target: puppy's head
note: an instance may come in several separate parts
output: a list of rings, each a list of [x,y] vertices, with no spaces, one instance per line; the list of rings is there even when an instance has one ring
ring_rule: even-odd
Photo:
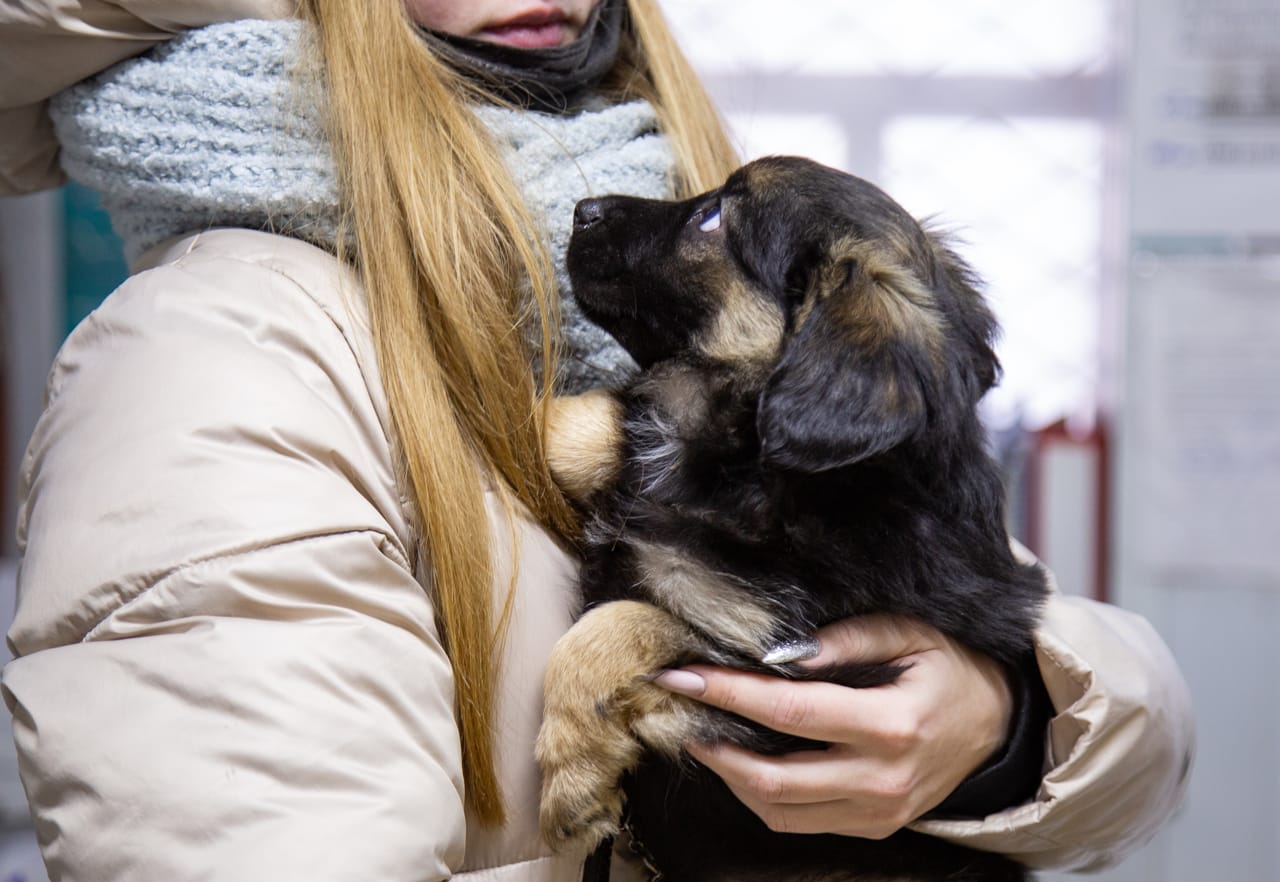
[[[815,472],[851,464],[902,445],[943,439],[972,422],[974,405],[996,379],[999,367],[991,348],[996,323],[976,290],[971,272],[937,237],[926,231],[889,197],[869,182],[798,157],[772,157],[744,165],[718,189],[686,201],[658,201],[619,197],[585,200],[577,205],[567,261],[574,293],[585,314],[614,335],[643,368],[675,358],[733,365],[766,377],[760,393],[758,422],[763,460],[772,466]]]

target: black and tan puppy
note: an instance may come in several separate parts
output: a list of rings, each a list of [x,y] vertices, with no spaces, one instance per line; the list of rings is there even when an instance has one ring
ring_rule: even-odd
[[[626,390],[563,400],[553,428],[553,468],[589,515],[581,590],[585,613],[555,648],[546,681],[546,715],[537,750],[544,772],[543,833],[557,846],[587,850],[623,825],[667,882],[767,880],[1022,880],[1026,871],[1011,861],[904,830],[884,841],[771,832],[713,776],[680,753],[688,739],[729,739],[764,753],[817,748],[666,692],[650,682],[658,670],[699,660],[787,676],[806,676],[793,664],[817,627],[869,611],[912,615],[998,660],[1013,664],[1031,650],[1031,634],[1046,587],[1041,572],[1012,558],[1003,520],[1003,487],[997,466],[988,456],[975,406],[997,376],[993,319],[960,259],[881,191],[862,180],[799,158],[777,157],[749,163],[715,191],[682,203],[610,197],[579,203],[568,258],[574,293],[586,314],[614,335],[643,368],[640,378]],[[903,670],[891,665],[855,665],[819,675],[852,686],[884,685]]]

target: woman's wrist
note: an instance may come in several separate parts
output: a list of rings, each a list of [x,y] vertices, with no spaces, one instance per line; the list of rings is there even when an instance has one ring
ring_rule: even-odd
[[[1012,700],[1011,714],[1005,741],[984,763],[967,778],[940,804],[929,813],[927,817],[980,818],[1029,801],[1035,794],[1043,774],[1046,730],[1053,709],[1031,652],[1016,664],[1003,669]]]

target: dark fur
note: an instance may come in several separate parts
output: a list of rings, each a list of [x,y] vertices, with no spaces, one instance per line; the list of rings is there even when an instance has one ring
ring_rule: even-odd
[[[842,618],[876,611],[912,615],[1002,662],[1014,664],[1031,651],[1031,635],[1046,588],[1042,573],[1012,557],[1003,519],[1003,485],[974,408],[999,373],[991,343],[996,327],[967,267],[944,245],[872,184],[803,159],[779,157],[750,163],[714,192],[682,203],[608,197],[579,204],[568,260],[574,292],[586,315],[607,329],[633,354],[644,373],[618,396],[622,422],[612,479],[583,498],[589,517],[581,591],[586,609],[634,599],[667,609],[689,632],[665,666],[702,660],[790,676],[808,676],[792,665],[767,666],[764,652]],[[884,841],[772,833],[707,772],[629,719],[625,728],[647,746],[624,780],[627,826],[668,880],[1021,880],[1026,872],[1012,861],[904,831]],[[719,712],[673,698],[678,717],[669,737],[727,738],[768,753],[804,746]],[[821,677],[859,687],[889,682],[900,668],[860,665],[822,672]],[[566,670],[594,664],[574,649],[548,679],[550,726],[567,727],[552,702]],[[705,573],[714,576],[716,604],[700,605],[689,598]],[[727,622],[729,607],[754,611],[747,626]],[[613,713],[613,699],[595,698],[599,718]],[[557,820],[552,834],[571,839],[579,834]],[[713,210],[721,211],[718,229],[699,229]],[[628,637],[620,634],[612,651],[625,654]]]

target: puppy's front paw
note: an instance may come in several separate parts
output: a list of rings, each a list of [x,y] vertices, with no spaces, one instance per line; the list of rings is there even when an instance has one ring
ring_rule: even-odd
[[[540,825],[546,841],[557,850],[589,852],[606,837],[617,832],[624,803],[619,781],[639,760],[643,742],[669,753],[678,752],[679,743],[657,744],[645,739],[655,720],[671,707],[674,695],[650,683],[651,674],[688,655],[695,642],[687,627],[662,609],[635,601],[614,601],[589,610],[556,644],[548,661],[543,724],[537,740],[537,759],[544,774]]]
[[[638,753],[638,745],[623,731],[602,723],[592,733],[566,720],[549,719],[545,721],[538,740],[538,758],[544,773],[540,814],[542,836],[556,851],[589,853],[604,839],[618,832],[623,805],[619,782],[621,772],[630,766]]]
[[[555,777],[544,791],[540,820],[543,838],[557,851],[586,854],[591,852],[606,838],[618,833],[623,803],[621,793],[615,788],[578,787],[577,774],[567,769],[564,774]]]

